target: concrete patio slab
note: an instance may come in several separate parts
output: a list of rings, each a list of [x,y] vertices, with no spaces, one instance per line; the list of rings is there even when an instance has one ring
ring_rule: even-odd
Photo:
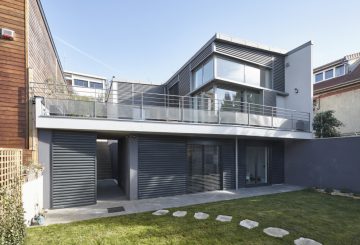
[[[227,200],[232,200],[242,198],[289,192],[304,189],[303,187],[282,184],[280,185],[275,185],[247,188],[241,188],[237,190],[217,191],[204,192],[200,193],[148,199],[136,200],[98,200],[97,204],[93,205],[71,208],[48,210],[45,223],[47,225],[51,224],[64,223],[103,217],[109,217],[134,213],[153,211],[164,209],[182,207],[191,205],[208,203]],[[114,213],[108,213],[107,208],[117,207],[120,206],[124,206],[125,211]]]

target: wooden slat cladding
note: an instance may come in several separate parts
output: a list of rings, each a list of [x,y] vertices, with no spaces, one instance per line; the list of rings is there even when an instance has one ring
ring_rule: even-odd
[[[33,75],[30,82],[43,83],[47,81],[56,82],[63,84],[65,83],[62,74],[61,66],[58,61],[56,51],[53,46],[51,37],[49,32],[48,32],[45,20],[42,15],[38,0],[29,0],[29,31],[28,35],[29,40],[28,53],[28,62],[29,68],[33,69]]]
[[[1,0],[0,5],[0,28],[8,28],[15,31],[15,41],[0,40],[0,81],[2,89],[1,93],[0,106],[1,123],[0,126],[0,147],[17,148],[26,148],[26,131],[27,123],[26,109],[27,105],[26,98],[26,88],[25,33],[25,0]]]

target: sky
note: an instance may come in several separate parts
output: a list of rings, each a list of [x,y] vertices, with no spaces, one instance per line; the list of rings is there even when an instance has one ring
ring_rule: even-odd
[[[360,7],[360,1],[356,0],[339,1],[323,0],[170,0],[41,0],[64,70],[68,70],[101,76],[110,79],[114,76],[119,79],[130,81],[139,81],[157,84],[165,82],[198,50],[216,33],[220,33],[281,49],[290,50],[310,40],[313,42],[313,63],[314,67],[343,57],[348,54],[360,52],[360,34],[358,30],[358,11]]]

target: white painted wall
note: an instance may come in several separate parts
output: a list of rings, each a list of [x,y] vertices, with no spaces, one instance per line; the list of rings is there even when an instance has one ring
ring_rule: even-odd
[[[313,113],[312,104],[313,90],[312,59],[312,44],[309,42],[306,46],[306,44],[295,50],[285,57],[285,91],[290,95],[285,98],[285,108],[291,109],[304,112],[309,112],[311,121],[312,123],[312,111]],[[298,93],[294,92],[297,88]]]
[[[41,176],[37,178],[24,183],[22,189],[22,194],[24,211],[25,211],[24,217],[26,225],[30,225],[31,221],[31,219],[43,209],[43,176]]]

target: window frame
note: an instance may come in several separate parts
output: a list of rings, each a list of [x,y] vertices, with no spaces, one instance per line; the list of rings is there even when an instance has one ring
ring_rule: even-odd
[[[328,69],[324,71],[324,77],[325,79],[323,80],[329,80],[333,78],[334,78],[334,68],[330,68],[332,69]],[[329,72],[331,72],[332,76],[328,78],[327,79],[326,74]]]

